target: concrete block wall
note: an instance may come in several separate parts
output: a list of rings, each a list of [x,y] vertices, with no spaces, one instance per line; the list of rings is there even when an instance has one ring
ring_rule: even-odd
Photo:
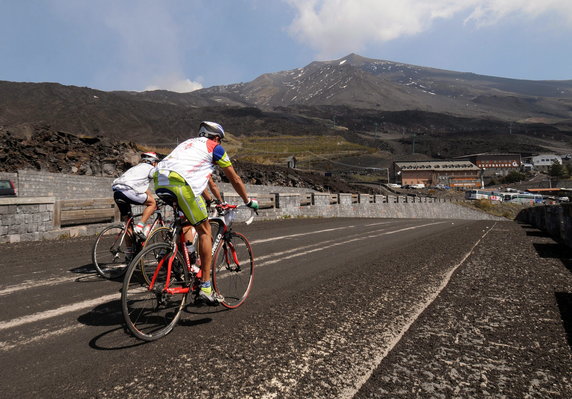
[[[433,199],[423,200],[418,198],[414,201],[414,197],[386,197],[381,195],[360,197],[360,200],[367,201],[362,203],[352,203],[352,194],[339,194],[339,204],[330,204],[330,194],[313,194],[314,203],[310,206],[300,206],[300,200],[301,196],[297,194],[286,194],[278,193],[275,201],[278,205],[273,209],[264,209],[259,211],[259,219],[271,219],[287,217],[351,217],[374,218],[414,218],[447,219],[490,220],[507,220],[502,218],[491,215],[450,202],[440,202]],[[242,204],[240,197],[234,193],[225,193],[224,197],[227,202],[234,204]],[[377,202],[371,202],[372,198]]]
[[[34,241],[49,238],[50,233],[53,229],[53,220],[55,197],[43,197],[41,198],[0,198],[0,242]]]
[[[57,200],[64,199],[111,198],[111,178],[66,175],[32,171],[19,171],[17,175],[20,192],[17,198],[0,198],[0,243],[52,239],[69,236],[95,235],[105,224],[91,224],[62,228],[54,227],[54,215]],[[434,199],[399,196],[368,195],[364,194],[356,195],[344,193],[335,194],[313,192],[308,202],[308,191],[303,189],[299,191],[277,192],[277,187],[247,186],[247,190],[252,197],[261,199],[266,198],[271,208],[260,210],[260,219],[273,219],[289,217],[358,217],[381,218],[409,218],[499,220],[506,220],[449,202],[440,202]],[[240,197],[225,184],[219,184],[225,200],[230,203],[242,204]],[[546,214],[536,215],[537,223],[546,223]],[[551,231],[562,230],[562,224],[555,224],[550,226]],[[133,213],[142,212],[142,207],[133,207]],[[572,216],[565,222],[572,226]],[[42,197],[31,195],[41,193]],[[8,174],[12,177],[17,174]]]
[[[115,177],[90,176],[55,173],[33,170],[20,170],[16,173],[0,172],[0,179],[11,179],[18,189],[18,197],[35,197],[52,196],[58,199],[110,198],[112,195],[111,186]],[[266,186],[255,186],[246,184],[247,192],[260,192],[265,194],[274,192],[291,193],[302,193],[313,192],[313,190],[290,187]],[[221,191],[232,191],[232,186],[228,183],[217,183]]]
[[[55,197],[59,199],[112,198],[111,184],[114,178],[108,177],[69,175],[28,170],[20,170],[18,173],[18,197],[40,197],[44,196]]]

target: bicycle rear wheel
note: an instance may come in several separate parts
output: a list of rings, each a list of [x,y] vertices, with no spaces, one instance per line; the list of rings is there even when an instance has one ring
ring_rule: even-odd
[[[235,308],[241,305],[247,297],[251,289],[254,275],[254,260],[251,246],[245,236],[239,233],[231,232],[226,235],[217,248],[213,257],[212,272],[212,279],[215,290],[224,296],[225,300],[222,304],[228,308]]]
[[[190,283],[190,278],[182,256],[178,252],[172,263],[172,271],[169,282],[169,289],[179,290],[175,293],[169,293],[165,290],[167,279],[168,262],[173,253],[171,243],[158,243],[146,247],[139,253],[130,265],[125,276],[121,298],[123,316],[128,328],[137,338],[147,341],[157,340],[171,332],[181,316],[181,312],[186,304]],[[145,269],[156,271],[156,278],[152,289],[140,271],[140,262],[145,262]]]
[[[171,227],[161,226],[157,227],[150,232],[144,244],[146,246],[157,243],[171,241],[173,234],[173,230]]]
[[[98,274],[107,279],[113,279],[122,276],[125,272],[130,261],[126,256],[128,248],[126,240],[125,228],[123,224],[118,224],[105,227],[98,235],[95,241],[92,251],[92,262]]]

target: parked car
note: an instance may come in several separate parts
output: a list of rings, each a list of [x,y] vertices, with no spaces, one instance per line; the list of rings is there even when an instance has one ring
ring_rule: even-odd
[[[0,196],[15,196],[17,195],[17,191],[12,181],[10,180],[4,179],[0,179]]]
[[[449,190],[450,188],[450,186],[442,184],[438,184],[434,187],[437,189],[445,190]]]

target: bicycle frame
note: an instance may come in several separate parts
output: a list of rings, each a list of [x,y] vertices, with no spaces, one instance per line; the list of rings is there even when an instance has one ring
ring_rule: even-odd
[[[174,230],[175,229],[172,252],[168,256],[164,256],[159,262],[153,274],[148,290],[153,291],[157,277],[162,268],[165,266],[165,262],[167,262],[167,271],[166,284],[162,291],[171,294],[184,294],[190,292],[191,287],[182,287],[170,288],[169,284],[171,280],[173,262],[176,257],[178,251],[182,250],[187,270],[191,273],[191,266],[189,254],[186,247],[186,243],[184,235],[182,231],[182,222],[185,216],[180,216],[175,222]],[[209,217],[209,220],[216,220],[220,227],[216,233],[216,237],[213,243],[211,252],[214,254],[222,239],[226,244],[224,248],[226,262],[229,264],[227,244],[230,249],[233,259],[239,270],[241,269],[235,249],[230,240],[225,240],[223,237],[231,231],[231,227],[227,225],[223,216],[217,216],[213,217]],[[226,211],[232,212],[238,207],[235,205],[226,205]],[[176,204],[172,204],[176,216],[178,211]]]
[[[172,269],[172,264],[176,256],[180,246],[182,249],[183,255],[187,269],[190,273],[191,267],[190,258],[185,243],[185,237],[182,231],[182,223],[184,219],[184,216],[180,216],[175,220],[173,228],[175,229],[173,236],[174,237],[173,244],[173,249],[169,256],[165,256],[161,259],[156,268],[148,288],[149,292],[153,290],[155,285],[156,280],[159,273],[164,266],[165,261],[167,260],[167,272],[166,285],[162,290],[170,294],[184,294],[190,292],[190,287],[184,287],[170,288],[169,283],[171,279]],[[175,216],[179,214],[177,204],[172,204]]]
[[[122,232],[120,237],[119,242],[115,241],[117,244],[117,248],[120,248],[123,244],[125,240],[128,234],[132,241],[131,245],[135,244],[137,247],[137,252],[146,245],[146,240],[142,240],[139,236],[133,233],[133,229],[135,218],[139,217],[143,214],[136,214],[128,217],[125,223],[125,227]],[[163,204],[158,204],[158,206],[154,213],[156,216],[151,225],[150,232],[154,230],[158,225],[164,226],[165,225],[161,210],[159,206]]]
[[[122,238],[119,244],[122,244],[124,239],[128,232],[129,232],[133,240],[134,237],[136,241],[139,241],[138,236],[133,233],[133,227],[135,223],[135,218],[142,216],[142,213],[141,213],[130,216],[125,223],[125,230]],[[160,207],[163,204],[157,204],[157,208],[153,214],[156,215],[151,225],[149,232],[153,231],[157,226],[157,225],[164,226],[165,224]],[[145,247],[146,240],[140,240],[144,242],[142,242],[142,247]]]

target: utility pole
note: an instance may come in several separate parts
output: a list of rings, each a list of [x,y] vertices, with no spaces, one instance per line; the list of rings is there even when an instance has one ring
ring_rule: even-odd
[[[412,134],[413,141],[412,142],[412,154],[416,153],[415,152],[415,142],[416,134],[414,131]]]

